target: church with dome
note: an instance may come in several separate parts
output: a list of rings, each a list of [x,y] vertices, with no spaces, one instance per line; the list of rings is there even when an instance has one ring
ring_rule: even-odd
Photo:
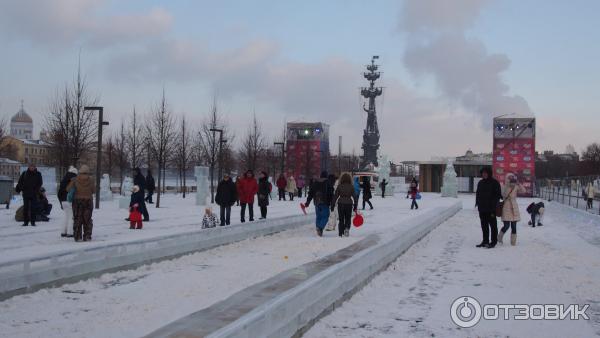
[[[11,118],[10,123],[10,135],[18,139],[29,140],[33,139],[33,121],[31,117],[24,109],[23,101],[22,100],[20,110]]]

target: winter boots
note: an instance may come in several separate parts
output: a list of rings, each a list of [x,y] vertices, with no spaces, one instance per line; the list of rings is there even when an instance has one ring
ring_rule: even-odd
[[[516,245],[517,238],[517,234],[511,234],[511,245],[514,246]]]
[[[503,233],[505,232],[501,230],[498,235],[498,242],[502,244],[503,244],[503,237],[505,233]]]

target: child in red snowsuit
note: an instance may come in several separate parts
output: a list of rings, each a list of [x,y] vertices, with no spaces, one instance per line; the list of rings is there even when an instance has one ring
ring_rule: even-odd
[[[130,209],[130,218],[129,216],[130,222],[130,229],[142,229],[143,225],[142,220],[142,215],[140,211],[138,209],[139,205],[138,204],[134,204]]]
[[[142,229],[143,224],[142,223],[142,214],[139,209],[140,205],[142,205],[144,198],[143,192],[140,189],[138,185],[134,185],[132,189],[132,193],[130,203],[130,215],[129,219],[130,223],[130,229]]]

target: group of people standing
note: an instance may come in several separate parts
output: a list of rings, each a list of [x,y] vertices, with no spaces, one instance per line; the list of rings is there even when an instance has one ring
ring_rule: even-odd
[[[285,174],[280,174],[276,181],[276,185],[278,190],[278,196],[279,200],[286,200],[286,193],[288,196],[290,201],[293,201],[296,195],[300,198],[302,197],[302,193],[305,186],[305,179],[301,176],[296,180],[293,176],[289,176],[286,180]]]

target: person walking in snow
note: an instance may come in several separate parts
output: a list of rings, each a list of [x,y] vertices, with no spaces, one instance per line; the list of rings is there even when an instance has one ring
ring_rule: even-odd
[[[28,226],[31,221],[31,226],[35,226],[37,211],[36,204],[37,206],[37,199],[38,193],[43,184],[42,176],[34,164],[29,164],[28,169],[22,173],[18,181],[18,183],[15,189],[17,193],[22,193],[23,203],[23,210],[24,222],[22,226]]]
[[[355,211],[358,207],[358,203],[360,195],[361,187],[360,182],[360,178],[358,177],[354,177],[353,185],[354,187],[354,199],[355,203],[354,207]]]
[[[74,240],[77,242],[82,241],[91,241],[92,237],[93,223],[92,219],[93,207],[93,194],[95,191],[95,184],[93,179],[90,175],[90,171],[88,165],[82,165],[80,169],[77,177],[73,178],[67,186],[67,193],[74,189],[73,214],[74,212]]]
[[[252,170],[248,170],[245,174],[243,178],[239,179],[240,183],[238,187],[238,196],[240,201],[241,209],[240,215],[241,217],[241,223],[245,223],[245,213],[246,207],[248,208],[249,220],[250,222],[254,221],[253,204],[254,206],[254,197],[258,191],[258,186],[257,181]]]
[[[61,237],[73,237],[73,212],[72,201],[67,200],[68,193],[66,189],[68,184],[73,178],[77,176],[78,172],[76,168],[72,166],[70,166],[67,172],[61,181],[59,187],[57,195],[62,211],[63,209],[64,216],[63,220],[62,227]]]
[[[146,187],[146,191],[147,189],[148,193],[144,201],[150,203],[148,204],[153,204],[153,196],[155,188],[155,181],[154,177],[153,177],[150,169],[147,170],[147,175],[145,179]]]
[[[144,200],[144,195],[138,185],[134,185],[132,188],[132,193],[130,199],[130,205],[129,203],[130,213],[129,217],[130,223],[130,229],[143,229],[142,217],[140,207]]]
[[[326,231],[332,231],[336,228],[338,220],[338,211],[335,207],[330,213],[327,224],[325,228]],[[338,186],[339,182],[339,181],[334,174],[329,174],[328,179],[329,183],[333,186],[334,193]],[[332,200],[333,204],[337,205],[336,201]]]
[[[220,226],[230,225],[230,221],[231,207],[235,204],[238,199],[236,186],[230,178],[229,174],[225,174],[222,180],[218,184],[215,198],[215,202],[219,205],[220,209]]]
[[[492,177],[492,171],[490,167],[485,167],[480,170],[481,179],[478,183],[476,193],[476,200],[475,207],[478,209],[482,232],[483,238],[482,242],[475,246],[486,248],[493,248],[497,243],[497,237],[498,233],[496,216],[496,208],[502,198],[501,188],[499,183],[496,179]]]
[[[420,208],[419,207],[416,201],[419,193],[418,186],[416,180],[412,180],[414,181],[410,183],[408,194],[409,195],[411,200],[412,200],[411,205],[411,210],[416,209]]]
[[[314,180],[309,189],[307,199],[304,205],[307,208],[313,200],[316,211],[316,231],[318,236],[321,237],[323,233],[323,230],[327,223],[330,211],[329,210],[334,191],[333,188],[328,179],[328,175],[327,171],[323,171],[320,176],[320,178]]]
[[[276,185],[278,189],[278,191],[279,201],[284,200],[285,202],[286,198],[285,193],[285,189],[287,185],[287,180],[286,180],[284,175],[282,174],[281,173],[276,181]]]
[[[338,231],[339,237],[343,236],[348,237],[351,223],[352,212],[356,204],[354,200],[355,196],[354,188],[351,175],[348,173],[343,173],[340,178],[331,203],[331,211],[333,212],[336,205],[337,204],[339,219]]]
[[[296,182],[293,176],[290,176],[287,180],[286,188],[285,189],[288,194],[290,201],[293,201],[294,197],[297,192],[297,187]]]
[[[259,174],[258,187],[257,197],[258,203],[260,210],[261,215],[260,219],[267,219],[267,210],[269,203],[269,193],[271,189],[270,181],[269,183],[268,178],[268,174],[264,171]]]
[[[520,216],[519,207],[517,201],[517,193],[523,193],[526,191],[522,185],[517,181],[517,177],[512,174],[508,174],[505,179],[505,183],[502,189],[503,206],[502,211],[501,219],[504,225],[498,235],[498,242],[503,244],[503,237],[510,227],[511,229],[511,245],[516,245],[517,235],[517,230],[516,228],[517,224],[520,220]]]
[[[305,181],[303,176],[301,174],[296,181],[297,188],[298,198],[302,198],[303,193],[302,192],[303,190],[305,185]]]
[[[361,186],[363,191],[363,198],[362,209],[365,210],[365,207],[367,203],[372,211],[373,207],[373,206],[370,200],[371,200],[372,196],[371,185],[370,179],[369,177],[365,177],[364,176],[363,181]]]
[[[594,183],[590,181],[587,186],[586,190],[587,204],[586,209],[593,209],[593,202],[595,195],[595,188],[593,184]]]

